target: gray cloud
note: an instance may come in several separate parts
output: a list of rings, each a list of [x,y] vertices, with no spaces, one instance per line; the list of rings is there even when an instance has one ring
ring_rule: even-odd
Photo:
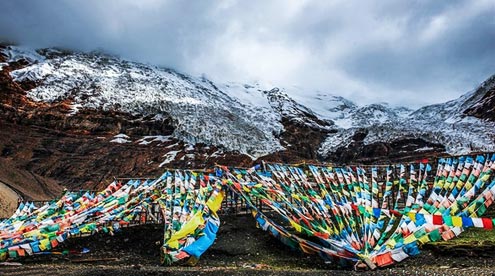
[[[495,72],[495,4],[492,0],[468,1],[342,1],[218,1],[100,0],[1,0],[0,5],[0,39],[35,47],[63,47],[86,51],[101,50],[130,59],[169,67],[194,75],[204,74],[217,81],[259,82],[283,86],[299,86],[310,95],[318,91],[345,96],[362,103],[381,101],[415,106],[452,99],[469,90]]]

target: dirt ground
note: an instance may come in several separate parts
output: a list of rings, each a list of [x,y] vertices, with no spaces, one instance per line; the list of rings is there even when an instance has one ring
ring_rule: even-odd
[[[326,264],[317,256],[312,256],[292,251],[260,229],[256,229],[254,219],[250,215],[222,217],[222,224],[216,242],[203,256],[196,267],[183,267],[179,266],[165,267],[159,265],[159,249],[162,236],[162,226],[148,225],[126,229],[112,237],[103,233],[92,237],[69,240],[60,250],[81,251],[84,247],[90,250],[88,254],[51,255],[39,256],[22,260],[22,266],[0,266],[0,275],[86,275],[90,276],[109,275],[217,275],[221,274],[228,275],[492,275],[495,270],[495,247],[486,247],[482,250],[471,250],[464,248],[439,248],[431,246],[423,250],[420,256],[411,258],[390,268],[358,272],[341,268],[332,264]],[[80,261],[94,260],[88,263]]]
[[[4,218],[9,217],[14,213],[17,207],[19,197],[17,193],[6,185],[4,183],[0,182],[0,218]]]

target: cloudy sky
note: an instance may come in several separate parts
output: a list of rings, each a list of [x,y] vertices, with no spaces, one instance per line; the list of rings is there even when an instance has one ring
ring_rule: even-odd
[[[100,50],[129,59],[169,67],[193,75],[204,74],[215,81],[259,82],[288,87],[297,86],[309,94],[324,93],[340,95],[362,103],[385,101],[398,105],[418,106],[452,99],[473,88],[495,72],[495,0],[460,1],[388,0],[364,1],[332,0],[312,1],[264,0],[235,1],[86,0],[0,0],[0,39],[32,47],[62,47],[86,51]]]

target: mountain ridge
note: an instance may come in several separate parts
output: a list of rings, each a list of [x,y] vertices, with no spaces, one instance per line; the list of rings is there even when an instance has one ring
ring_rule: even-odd
[[[39,179],[72,187],[80,182],[84,188],[98,185],[97,175],[149,175],[157,173],[165,167],[207,167],[218,163],[242,166],[263,160],[281,162],[298,162],[302,160],[312,160],[336,162],[371,162],[418,158],[425,155],[452,154],[495,150],[495,120],[484,110],[493,110],[495,76],[491,77],[476,89],[454,100],[413,110],[403,107],[393,107],[384,102],[360,106],[340,96],[321,93],[304,101],[291,96],[291,88],[263,86],[259,84],[215,83],[205,77],[193,77],[171,70],[124,60],[99,53],[81,53],[51,49],[33,50],[9,46],[0,47],[0,120],[8,125],[0,142],[0,162],[17,168],[20,174],[25,171],[32,172]],[[17,139],[12,135],[16,131],[25,135],[34,139]]]

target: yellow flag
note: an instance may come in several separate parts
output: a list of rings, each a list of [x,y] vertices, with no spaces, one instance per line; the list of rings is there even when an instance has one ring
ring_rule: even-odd
[[[290,221],[290,222],[292,226],[297,232],[301,232],[302,230],[302,229],[301,225],[297,224],[295,221],[291,220]]]
[[[396,244],[396,241],[394,239],[390,239],[387,243],[387,247],[390,248],[394,248]]]
[[[476,210],[476,208],[477,208],[475,204],[472,204],[472,205],[468,207],[468,211],[472,214],[474,214]]]
[[[418,239],[420,243],[424,244],[429,242],[430,240],[428,236],[429,235],[424,235],[422,236]]]
[[[179,240],[194,232],[198,227],[200,225],[204,223],[204,218],[203,220],[202,212],[197,212],[191,219],[191,220],[185,223],[181,229],[173,234],[167,242],[167,245],[172,248],[178,248],[178,240]]]
[[[213,212],[216,213],[216,212],[220,207],[224,197],[224,195],[223,191],[221,192],[219,192],[214,198],[210,198],[207,203],[208,208]]]
[[[458,216],[452,216],[452,222],[453,226],[460,227],[462,227],[462,218]]]
[[[404,239],[404,244],[408,244],[413,242],[416,241],[416,237],[412,234],[408,236]]]
[[[50,244],[50,240],[48,239],[42,239],[44,240],[40,240],[39,248],[42,250],[46,250],[48,245]]]
[[[416,215],[415,217],[416,213],[410,212],[409,211],[408,216],[413,222],[416,222]]]

